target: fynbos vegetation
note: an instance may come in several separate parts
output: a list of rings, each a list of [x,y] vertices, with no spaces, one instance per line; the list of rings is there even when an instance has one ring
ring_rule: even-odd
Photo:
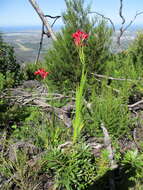
[[[67,8],[62,17],[65,24],[60,32],[56,33],[56,37],[51,48],[49,49],[43,62],[27,64],[24,68],[20,68],[15,59],[13,48],[0,39],[0,151],[0,189],[5,190],[88,190],[96,189],[99,190],[115,189],[134,190],[139,190],[143,189],[143,114],[143,47],[143,33],[139,33],[134,41],[129,48],[118,53],[112,53],[110,49],[112,41],[112,29],[109,28],[105,20],[94,17],[92,20],[89,16],[90,6],[86,7],[83,0],[65,0]]]

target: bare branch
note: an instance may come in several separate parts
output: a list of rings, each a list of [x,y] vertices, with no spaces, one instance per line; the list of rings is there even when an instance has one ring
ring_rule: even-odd
[[[117,43],[120,47],[121,43],[121,38],[126,30],[131,26],[139,15],[143,14],[143,11],[139,12],[136,12],[135,16],[134,17],[129,23],[128,25],[124,26],[126,22],[126,21],[123,15],[123,0],[120,0],[120,4],[119,15],[121,17],[122,21],[120,29],[119,37],[118,35],[117,39]]]
[[[98,78],[101,78],[109,80],[123,81],[128,81],[133,82],[131,81],[135,81],[137,80],[123,78],[114,78],[109,76],[97,74],[95,73],[93,73],[91,74]]]
[[[72,146],[72,142],[70,141],[68,141],[64,143],[59,145],[58,148],[58,149],[62,149],[66,148],[70,146]]]
[[[114,159],[114,154],[112,149],[111,140],[108,132],[103,123],[101,123],[101,127],[103,131],[104,137],[104,144],[109,154],[109,159],[111,163],[110,162],[111,166],[112,168],[113,166],[114,161],[113,157]]]
[[[93,12],[89,12],[89,14],[94,14],[94,13],[100,16],[104,19],[109,21],[112,26],[113,31],[115,32],[115,26],[112,20],[108,17],[107,17],[104,15],[95,11],[91,11]]]
[[[38,52],[35,62],[35,64],[37,64],[39,60],[41,49],[42,49],[43,41],[44,34],[46,34],[48,38],[49,37],[51,36],[49,32],[46,33],[44,30],[44,25],[42,22],[42,29],[40,43]],[[50,17],[48,18],[54,19],[54,21],[51,26],[52,27],[53,27],[55,23],[61,16],[55,16],[47,15],[43,15],[46,17]]]
[[[122,21],[120,29],[120,33],[117,39],[117,44],[120,46],[121,45],[120,40],[124,32],[123,27],[124,29],[124,25],[126,21],[123,15],[123,0],[120,0],[120,4],[119,13],[120,18],[121,16]]]
[[[134,22],[139,15],[143,14],[143,10],[142,12],[136,12],[135,16],[134,17],[130,22],[124,29],[125,32]]]
[[[141,100],[133,104],[129,105],[128,106],[129,110],[134,110],[143,109],[143,100]]]
[[[61,18],[61,16],[57,16],[45,15],[45,17],[48,17],[52,19],[55,19],[51,26],[52,27],[53,27],[56,21],[60,18]]]
[[[125,23],[125,18],[123,16],[123,0],[120,0],[120,5],[119,14],[122,20],[122,27]]]
[[[35,64],[37,64],[39,60],[40,54],[42,47],[44,34],[44,24],[42,24],[42,29],[40,43],[38,52],[35,62]]]
[[[61,18],[61,16],[57,16],[45,15],[45,17],[48,17],[52,19],[56,19]]]
[[[116,94],[117,92],[117,94],[121,92],[119,90],[112,87],[108,85],[105,86],[110,89],[112,89]],[[95,80],[99,82],[100,84],[101,82],[101,80],[97,79],[96,77]]]
[[[42,22],[47,30],[47,31],[50,35],[53,40],[56,40],[57,39],[48,21],[46,17],[45,17],[43,12],[38,5],[35,0],[29,0],[30,3],[35,10],[39,16]]]
[[[117,168],[117,164],[115,163],[114,156],[114,152],[113,152],[111,139],[108,132],[103,123],[101,123],[101,127],[103,131],[104,137],[104,144],[109,154],[108,156],[110,163],[110,168],[113,169]],[[115,186],[114,176],[113,173],[111,173],[109,178],[110,188],[111,190],[115,190],[116,189]]]

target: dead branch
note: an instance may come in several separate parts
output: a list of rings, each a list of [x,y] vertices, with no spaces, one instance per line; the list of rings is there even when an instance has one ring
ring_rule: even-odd
[[[117,38],[117,44],[120,46],[121,45],[120,40],[124,32],[124,28],[123,30],[124,26],[125,22],[126,22],[124,17],[123,14],[123,0],[120,0],[120,4],[119,13],[120,18],[121,16],[122,21],[121,26],[119,30],[120,30],[119,36]]]
[[[58,149],[62,149],[66,148],[70,146],[72,146],[73,143],[70,141],[68,141],[58,146]]]
[[[107,17],[104,15],[95,11],[91,11],[93,12],[89,12],[89,14],[94,14],[94,13],[98,15],[99,16],[100,16],[104,19],[109,21],[112,27],[114,33],[115,31],[115,26],[112,20],[110,19],[112,18]]]
[[[71,97],[56,93],[48,94],[44,93],[40,95],[38,94],[34,94],[23,91],[21,90],[23,89],[9,89],[11,90],[6,93],[6,92],[3,94],[1,94],[0,97],[1,98],[9,99],[13,105],[14,104],[16,103],[19,104],[21,106],[29,105],[32,106],[36,106],[47,112],[47,111],[50,113],[54,113],[54,115],[64,123],[66,127],[71,127],[72,123],[71,119],[68,115],[74,108],[74,104],[68,104],[67,106],[63,106],[62,108],[55,107],[51,105],[46,102],[47,100],[51,100],[52,101],[54,97],[54,100],[58,99],[69,98],[70,100],[72,99]],[[49,99],[47,96],[47,95],[51,96]]]
[[[119,90],[112,87],[108,85],[105,86],[110,89],[112,89],[116,94],[117,92],[117,94],[121,92]],[[101,80],[97,79],[96,77],[95,80],[99,82],[100,84],[101,82]]]
[[[110,168],[113,169],[117,168],[117,164],[115,163],[113,149],[112,150],[112,145],[110,137],[108,132],[103,123],[101,123],[101,127],[103,131],[104,137],[104,144],[109,154],[108,156],[110,163]],[[115,187],[115,183],[113,174],[112,173],[109,179],[110,187],[111,190],[115,190],[116,189]]]
[[[139,146],[137,141],[136,138],[136,131],[137,133],[136,127],[133,131],[133,134],[132,134],[135,145],[138,151],[141,152],[141,150],[140,146]]]
[[[35,62],[35,64],[37,64],[39,60],[40,54],[42,48],[44,35],[45,33],[49,39],[50,35],[51,36],[49,32],[47,34],[44,30],[44,25],[42,22],[42,27],[41,36],[39,48],[37,56]],[[62,16],[55,16],[47,15],[43,15],[46,17],[50,17],[48,18],[54,19],[54,21],[51,26],[51,28],[52,28],[57,20],[58,19]]]
[[[122,27],[125,23],[125,18],[123,16],[123,0],[120,0],[120,3],[119,14],[122,20]]]
[[[53,31],[47,19],[44,15],[43,11],[41,10],[39,6],[35,0],[29,0],[30,3],[35,10],[39,16],[42,22],[47,30],[47,35],[51,34],[50,35],[53,40],[55,40],[57,39],[56,36]]]
[[[60,18],[61,18],[61,16],[57,16],[45,15],[45,17],[48,17],[52,19],[55,19],[51,26],[52,27],[53,27],[56,21]]]
[[[136,80],[122,78],[114,78],[109,76],[97,74],[96,73],[92,73],[92,75],[94,75],[96,77],[105,79],[110,80],[124,81],[131,81],[129,82],[134,81]]]
[[[123,32],[125,32],[134,22],[139,15],[143,14],[143,10],[142,12],[136,12],[135,16],[134,17],[126,27],[125,27]]]
[[[143,11],[139,12],[136,12],[135,16],[134,17],[129,23],[128,25],[124,26],[126,22],[126,21],[123,15],[123,0],[120,0],[119,17],[120,16],[122,20],[122,23],[121,24],[119,36],[117,38],[117,43],[120,47],[121,43],[121,38],[123,35],[126,30],[127,32],[127,30],[134,22],[139,15],[143,14]]]
[[[42,24],[42,29],[40,43],[38,52],[35,62],[35,64],[37,64],[39,60],[40,54],[42,47],[44,34],[44,24]]]
[[[66,111],[60,108],[58,108],[51,106],[51,105],[41,101],[41,100],[34,99],[33,102],[35,104],[39,107],[41,108],[52,112],[65,124],[68,128],[71,127],[72,123],[71,119],[68,117],[66,113],[67,113]]]
[[[101,127],[103,131],[104,137],[104,144],[109,154],[109,156],[107,157],[109,157],[111,169],[117,168],[116,167],[116,165],[114,159],[114,153],[113,153],[111,140],[108,132],[103,123],[101,123]]]
[[[139,109],[143,109],[143,100],[141,100],[131,105],[128,105],[129,110],[134,110],[134,111]]]

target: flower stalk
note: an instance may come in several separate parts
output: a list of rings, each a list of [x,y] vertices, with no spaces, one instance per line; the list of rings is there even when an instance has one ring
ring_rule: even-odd
[[[82,115],[82,112],[84,104],[84,94],[86,82],[85,62],[84,45],[84,40],[88,38],[88,34],[79,30],[71,36],[74,38],[74,42],[78,49],[78,50],[80,61],[82,65],[82,71],[80,83],[78,87],[77,86],[76,91],[75,112],[75,117],[73,121],[73,143],[76,143],[80,136],[82,128],[84,127],[84,123]]]

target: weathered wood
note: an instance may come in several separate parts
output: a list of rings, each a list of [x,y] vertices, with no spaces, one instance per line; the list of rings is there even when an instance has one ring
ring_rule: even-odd
[[[57,39],[55,34],[52,29],[48,21],[43,12],[40,8],[36,1],[34,0],[29,0],[30,3],[35,10],[39,16],[44,25],[47,30],[47,35],[49,33],[52,39],[55,40]]]
[[[112,170],[118,167],[116,163],[115,164],[113,149],[112,151],[112,147],[111,143],[112,145],[111,139],[108,132],[103,123],[101,123],[101,127],[103,131],[104,137],[104,144],[106,148],[106,150],[107,150],[109,154],[108,157],[110,162],[110,166],[111,170]],[[110,190],[114,190],[116,189],[115,184],[114,177],[114,173],[111,173],[109,177]]]

